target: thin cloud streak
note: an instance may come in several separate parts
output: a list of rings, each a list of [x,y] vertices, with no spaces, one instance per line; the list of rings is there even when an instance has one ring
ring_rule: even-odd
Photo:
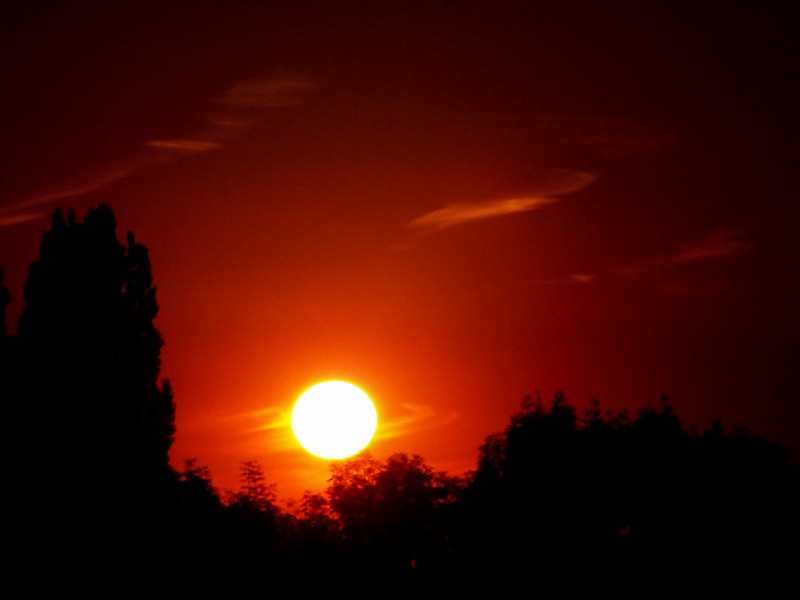
[[[574,273],[558,279],[529,281],[526,284],[541,286],[572,285],[588,286],[613,279],[637,282],[659,291],[689,293],[725,290],[725,285],[717,281],[697,281],[698,276],[710,276],[715,270],[715,263],[733,260],[746,256],[754,246],[753,241],[747,237],[745,232],[737,229],[721,228],[709,232],[700,241],[676,244],[677,251],[671,254],[645,258],[630,264],[611,267],[605,274]]]
[[[291,427],[291,410],[277,407],[269,407],[241,413],[209,416],[204,422],[204,427],[227,431],[231,446],[237,447],[244,438],[263,437],[259,444],[273,452],[279,453],[296,452],[299,447]],[[457,412],[442,414],[427,405],[404,403],[400,405],[406,414],[391,420],[379,419],[378,427],[373,441],[394,439],[446,425],[460,418]]]
[[[753,242],[745,238],[743,232],[731,229],[721,229],[709,233],[702,241],[680,245],[681,251],[677,256],[673,258],[673,262],[680,263],[702,260],[712,260],[738,258],[747,254],[752,249]]]
[[[593,283],[596,279],[596,275],[592,274],[570,274],[569,277],[569,281],[578,283],[586,285]]]
[[[229,89],[218,101],[219,103],[236,108],[272,108],[296,105],[300,102],[300,95],[312,88],[313,84],[308,79],[300,77],[266,77],[241,82]]]
[[[596,282],[599,277],[595,274],[590,274],[580,273],[578,274],[570,274],[556,279],[524,280],[523,283],[527,285],[538,286],[577,286],[575,285],[585,286],[590,285]]]
[[[222,411],[212,411],[193,422],[183,424],[184,434],[190,437],[212,435],[218,438],[218,442],[215,446],[215,454],[232,456],[241,453],[244,449],[251,448],[256,439],[257,446],[273,452],[280,452],[284,453],[297,448],[290,424],[290,410],[279,407],[266,407],[262,409],[229,413]]]
[[[458,419],[460,415],[455,412],[441,414],[435,411],[431,406],[405,403],[400,406],[407,411],[408,415],[385,422],[379,423],[376,440],[386,440],[400,438],[414,433],[446,425]]]
[[[642,265],[667,268],[703,262],[733,259],[745,256],[753,246],[753,242],[745,236],[744,232],[736,229],[722,228],[709,232],[700,241],[678,244],[679,251],[671,255],[644,259]]]
[[[98,190],[130,176],[146,164],[150,164],[151,160],[141,165],[141,159],[130,159],[107,168],[84,181],[58,190],[44,192],[11,205],[0,209],[0,216],[12,214],[24,209],[31,208],[57,202],[64,199],[81,196]]]
[[[557,201],[553,198],[508,198],[481,203],[465,204],[452,204],[433,211],[411,221],[409,227],[426,232],[435,232],[470,222],[522,212],[532,211]]]
[[[560,170],[550,174],[547,180],[541,182],[539,186],[527,196],[495,199],[482,202],[450,204],[425,214],[410,221],[408,227],[422,233],[433,233],[471,222],[541,209],[558,201],[558,196],[574,192],[584,188],[595,181],[595,176],[584,172],[565,170]]]
[[[688,294],[724,291],[729,288],[727,284],[717,278],[718,263],[735,260],[746,256],[755,244],[745,236],[745,232],[734,229],[722,228],[710,232],[697,242],[677,243],[678,251],[670,255],[642,259],[638,263],[616,267],[611,270],[612,275],[618,278],[642,283],[658,292]]]
[[[107,166],[86,177],[83,181],[55,190],[45,191],[0,209],[0,227],[21,222],[21,216],[13,214],[25,209],[45,205],[91,193],[107,187],[116,182],[130,177],[146,169],[171,162],[187,156],[221,149],[229,142],[243,134],[247,130],[257,125],[260,114],[269,109],[293,106],[301,103],[301,95],[314,87],[309,80],[298,77],[266,77],[238,83],[222,94],[214,103],[225,107],[206,119],[205,128],[193,135],[185,138],[151,140],[145,143],[143,152],[122,161]]]
[[[7,227],[42,218],[48,217],[48,213],[41,211],[36,212],[25,212],[14,214],[0,215],[0,228]]]
[[[528,131],[531,138],[550,146],[554,144],[571,148],[588,150],[597,155],[611,160],[631,155],[654,153],[675,145],[679,140],[675,131],[652,123],[644,123],[628,119],[601,118],[572,114],[530,112],[494,113],[484,114],[483,118],[493,121],[513,123],[515,127]]]
[[[190,152],[203,152],[220,148],[222,145],[216,142],[208,141],[185,139],[173,139],[169,140],[155,140],[146,143],[146,146],[152,148]]]

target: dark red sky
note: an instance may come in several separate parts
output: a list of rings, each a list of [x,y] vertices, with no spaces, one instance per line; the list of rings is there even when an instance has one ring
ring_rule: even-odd
[[[800,330],[798,278],[798,19],[778,2],[285,2],[92,2],[4,2],[0,11],[3,92],[0,198],[0,261],[12,294],[11,319],[21,311],[23,282],[54,207],[74,208],[81,218],[87,208],[106,201],[116,213],[121,236],[130,229],[151,251],[161,310],[157,324],[165,339],[163,373],[175,386],[178,428],[171,459],[177,467],[189,456],[208,466],[220,489],[236,489],[240,462],[259,459],[282,499],[325,488],[327,464],[300,451],[287,429],[287,415],[300,391],[323,378],[345,378],[373,396],[381,419],[372,452],[380,458],[397,451],[421,454],[433,468],[459,473],[474,466],[484,436],[503,428],[525,394],[564,392],[581,410],[594,397],[611,409],[636,409],[668,393],[680,417],[704,429],[713,417],[800,448]]]

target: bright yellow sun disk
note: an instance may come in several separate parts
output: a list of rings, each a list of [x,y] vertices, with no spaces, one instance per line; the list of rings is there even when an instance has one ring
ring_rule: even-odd
[[[292,429],[298,441],[309,452],[325,459],[342,459],[357,453],[369,444],[377,428],[377,414],[374,405],[368,395],[355,385],[341,381],[328,381],[316,385],[305,391],[296,402],[292,414],[291,421]]]

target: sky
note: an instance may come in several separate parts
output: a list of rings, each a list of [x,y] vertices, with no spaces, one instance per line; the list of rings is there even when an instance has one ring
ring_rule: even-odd
[[[798,155],[798,19],[789,6],[770,1],[541,2],[503,1],[308,2],[176,1],[170,2],[12,1],[0,6],[0,74],[4,83],[0,162],[0,265],[13,298],[8,315],[12,332],[22,305],[22,287],[54,208],[74,209],[78,218],[102,202],[113,208],[121,240],[129,229],[150,251],[160,311],[156,324],[164,339],[162,373],[174,387],[177,429],[170,460],[179,469],[189,457],[208,467],[218,490],[236,490],[242,461],[257,460],[283,500],[326,488],[329,464],[299,448],[288,426],[293,402],[306,388],[323,379],[343,379],[361,386],[375,401],[380,425],[369,449],[379,460],[397,451],[420,455],[433,469],[456,475],[474,468],[483,438],[504,428],[526,395],[564,393],[580,412],[596,399],[605,409],[634,411],[667,395],[683,422],[704,431],[714,418],[800,450],[800,371]]]

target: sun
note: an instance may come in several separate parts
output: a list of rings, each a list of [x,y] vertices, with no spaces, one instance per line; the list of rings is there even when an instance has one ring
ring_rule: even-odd
[[[304,392],[295,403],[291,417],[291,426],[297,441],[309,452],[324,459],[342,459],[357,453],[368,445],[375,433],[377,426],[377,414],[374,404],[367,394],[355,385],[342,381],[326,381],[315,385]]]

